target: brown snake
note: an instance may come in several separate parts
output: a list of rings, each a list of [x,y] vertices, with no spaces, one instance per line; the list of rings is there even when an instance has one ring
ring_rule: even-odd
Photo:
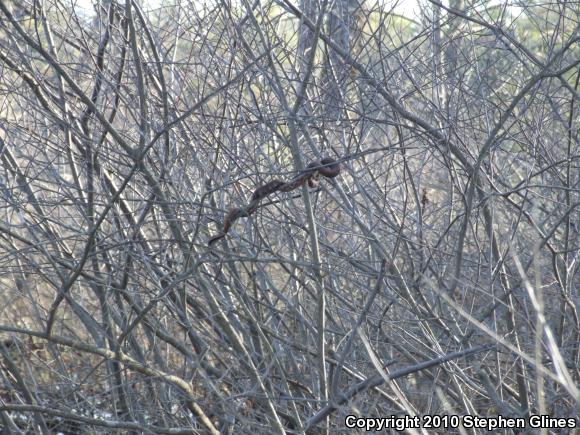
[[[273,180],[256,188],[253,193],[249,203],[244,207],[239,207],[231,208],[225,217],[222,231],[208,240],[208,246],[223,238],[237,219],[243,217],[249,217],[258,207],[261,200],[277,191],[290,192],[307,183],[309,187],[317,187],[319,175],[329,178],[333,178],[339,175],[341,169],[340,163],[331,158],[323,158],[309,163],[306,168],[293,178],[286,182],[278,179]]]

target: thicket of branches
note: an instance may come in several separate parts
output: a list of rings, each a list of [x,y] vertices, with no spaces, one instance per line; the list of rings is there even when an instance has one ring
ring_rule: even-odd
[[[281,433],[327,433],[345,430],[345,416],[439,415],[522,416],[539,413],[563,418],[577,415],[580,339],[578,267],[580,238],[579,105],[580,54],[579,7],[575,2],[424,1],[415,19],[399,15],[391,3],[350,0],[221,0],[205,4],[177,0],[144,8],[134,0],[95,3],[94,9],[78,8],[65,0],[0,0],[0,427],[12,432]],[[269,196],[249,218],[239,219],[225,238],[208,248],[207,240],[220,231],[228,209],[246,205],[255,188],[274,179],[289,180],[321,156],[341,161],[341,175],[317,186]]]

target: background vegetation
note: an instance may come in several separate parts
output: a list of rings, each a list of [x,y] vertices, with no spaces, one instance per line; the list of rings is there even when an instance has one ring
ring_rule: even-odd
[[[0,0],[0,426],[5,433],[342,433],[347,415],[383,417],[392,415],[577,416],[580,341],[579,298],[580,191],[579,148],[580,8],[578,2],[421,0],[414,16],[401,16],[395,3],[351,0],[221,0],[205,3],[181,0],[144,6],[133,0],[76,5],[66,0]],[[238,220],[225,238],[208,248],[207,240],[219,232],[228,208],[245,205],[256,187],[274,179],[290,180],[310,162],[324,156],[342,161],[342,174],[315,187],[271,195],[251,217]],[[474,429],[456,429],[449,433],[479,433]]]

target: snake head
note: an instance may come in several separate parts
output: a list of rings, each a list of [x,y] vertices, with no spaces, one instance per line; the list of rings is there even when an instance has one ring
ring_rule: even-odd
[[[335,160],[327,157],[320,160],[321,167],[317,169],[319,173],[328,178],[334,178],[339,175],[340,171],[341,171],[341,167],[340,163]]]

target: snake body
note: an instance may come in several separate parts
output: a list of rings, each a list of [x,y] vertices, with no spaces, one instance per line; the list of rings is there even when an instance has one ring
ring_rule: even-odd
[[[242,217],[249,217],[258,207],[262,199],[278,191],[285,192],[290,192],[307,183],[309,187],[316,187],[318,184],[319,176],[321,175],[327,178],[333,178],[339,175],[341,169],[340,163],[331,158],[323,158],[309,163],[306,168],[297,175],[288,181],[283,181],[279,179],[275,179],[255,189],[248,204],[244,207],[235,207],[230,209],[225,217],[222,231],[208,240],[208,246],[212,244],[226,236],[226,235],[236,220]]]

